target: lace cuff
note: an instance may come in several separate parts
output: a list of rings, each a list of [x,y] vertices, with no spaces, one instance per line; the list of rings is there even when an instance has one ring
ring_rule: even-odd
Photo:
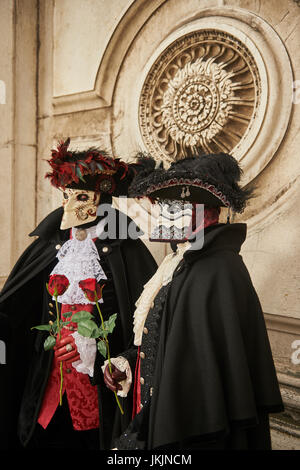
[[[72,365],[77,371],[84,374],[88,374],[92,378],[94,374],[94,366],[96,355],[97,349],[96,344],[96,340],[92,338],[89,338],[81,336],[77,331],[72,334],[74,338],[75,343],[77,347],[78,352],[80,355],[80,360],[73,362]]]
[[[117,395],[118,395],[122,397],[127,397],[127,395],[130,389],[132,381],[132,374],[130,366],[128,360],[121,356],[115,358],[111,358],[111,363],[121,371],[126,372],[126,376],[127,376],[125,380],[119,382],[122,387],[122,390],[117,391]],[[105,368],[108,363],[107,359],[102,367],[103,374]]]

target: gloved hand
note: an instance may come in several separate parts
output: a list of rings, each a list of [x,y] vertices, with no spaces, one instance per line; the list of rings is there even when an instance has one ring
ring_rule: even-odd
[[[54,347],[55,353],[54,353],[56,357],[60,361],[74,362],[80,359],[80,355],[79,355],[75,341],[72,335],[70,335],[65,337],[60,340],[57,337],[56,344]]]
[[[126,377],[126,372],[121,371],[116,367],[112,364],[111,363],[112,374],[110,374],[109,365],[110,364],[107,364],[104,370],[104,381],[107,387],[114,392],[118,390],[122,390],[122,386],[118,383],[121,381],[125,380],[127,376]]]

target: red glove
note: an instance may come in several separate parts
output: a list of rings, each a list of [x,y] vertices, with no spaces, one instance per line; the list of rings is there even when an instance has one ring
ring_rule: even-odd
[[[109,365],[110,364],[107,364],[104,370],[104,381],[107,387],[114,392],[118,390],[122,390],[122,387],[118,382],[125,380],[127,376],[126,377],[126,372],[122,372],[116,367],[112,364],[111,363],[112,374],[110,374]]]
[[[80,356],[78,352],[76,344],[74,340],[73,336],[69,335],[60,340],[58,339],[56,340],[56,344],[54,347],[55,353],[54,353],[56,357],[60,361],[65,361],[69,362],[70,361],[74,362],[80,359]]]

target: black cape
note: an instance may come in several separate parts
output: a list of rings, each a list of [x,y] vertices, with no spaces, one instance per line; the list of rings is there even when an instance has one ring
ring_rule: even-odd
[[[57,246],[63,244],[69,237],[69,230],[60,230],[63,208],[58,208],[46,217],[30,235],[38,237],[22,254],[9,276],[0,296],[0,339],[6,344],[6,364],[0,366],[1,381],[0,412],[0,448],[16,448],[27,445],[34,431],[43,395],[51,368],[53,352],[43,350],[44,333],[29,330],[32,326],[48,322],[52,318],[49,314],[49,303],[51,299],[46,290],[45,285],[53,268],[57,263]],[[128,347],[132,340],[132,316],[134,305],[142,290],[143,286],[154,273],[157,266],[151,254],[141,240],[123,239],[118,238],[118,232],[124,233],[124,226],[127,228],[132,221],[123,214],[116,211],[118,221],[116,238],[95,241],[101,259],[109,269],[119,310],[116,327],[110,338],[111,354],[116,355]],[[117,435],[127,426],[131,415],[131,398],[122,400],[125,413],[122,417],[113,396],[104,385],[102,372],[100,368],[103,361],[99,361],[92,383],[99,386],[100,440],[100,448],[110,448],[112,435]]]
[[[219,224],[206,230],[203,248],[185,252],[183,260],[179,264],[168,287],[162,311],[156,352],[145,349],[151,335],[151,325],[156,323],[149,316],[155,316],[156,299],[146,321],[149,331],[146,338],[143,334],[141,350],[147,356],[141,360],[142,394],[149,380],[147,371],[151,370],[151,362],[155,356],[154,376],[150,379],[151,392],[142,404],[143,408],[121,438],[116,444],[118,448],[146,448],[249,449],[263,449],[270,448],[268,413],[283,411],[282,402],[261,306],[247,270],[239,252],[246,235],[246,224]]]

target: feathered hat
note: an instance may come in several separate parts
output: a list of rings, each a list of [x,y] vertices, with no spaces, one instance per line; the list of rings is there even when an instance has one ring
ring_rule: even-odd
[[[197,155],[173,162],[168,169],[164,169],[162,164],[158,165],[154,159],[148,156],[138,158],[140,169],[129,188],[129,197],[140,197],[147,196],[152,199],[161,200],[176,200],[204,204],[213,207],[229,207],[236,212],[241,212],[244,210],[246,203],[252,192],[250,189],[242,188],[239,185],[242,171],[237,161],[231,155],[225,153]]]
[[[63,190],[67,187],[70,188],[91,190],[103,193],[113,196],[127,195],[128,187],[135,173],[134,170],[118,158],[112,158],[106,152],[94,147],[88,149],[84,151],[74,151],[68,150],[70,142],[70,138],[58,144],[57,149],[51,150],[51,159],[47,160],[53,171],[46,173],[45,178],[49,178],[52,185]]]

